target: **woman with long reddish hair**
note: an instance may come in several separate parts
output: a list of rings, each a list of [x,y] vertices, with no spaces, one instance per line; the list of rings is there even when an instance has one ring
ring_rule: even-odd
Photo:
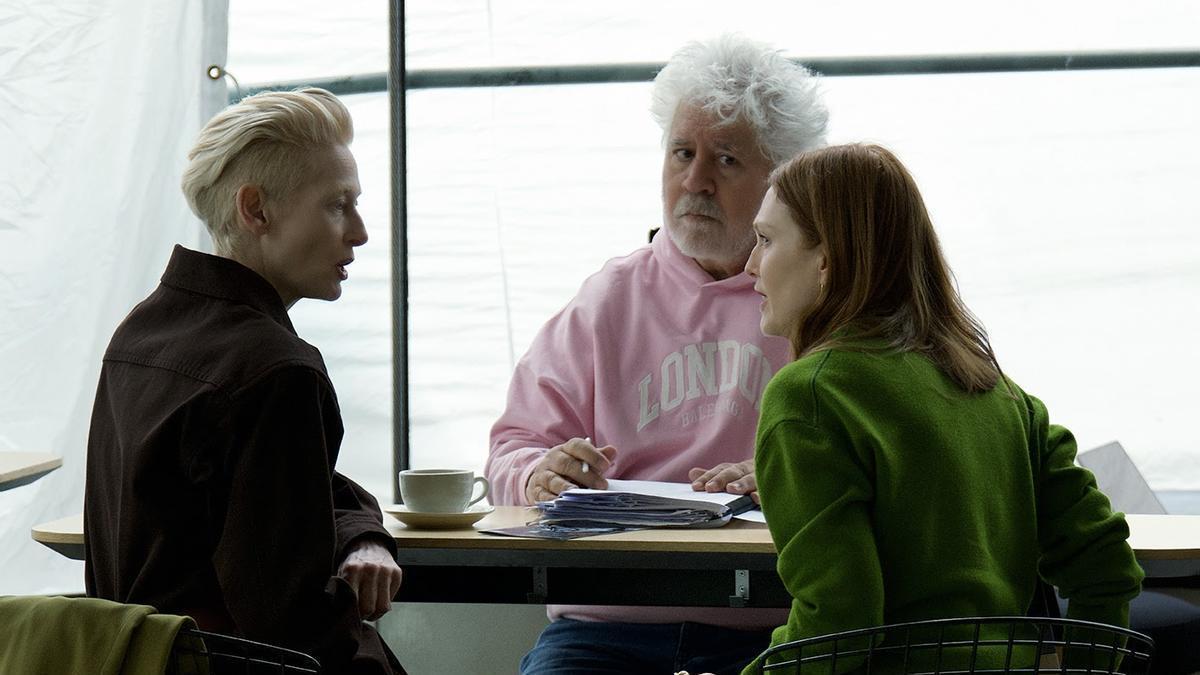
[[[761,501],[779,554],[778,572],[794,599],[788,623],[774,631],[773,644],[846,630],[923,619],[1024,614],[1030,606],[1040,574],[1069,599],[1068,617],[1127,626],[1129,601],[1138,594],[1143,575],[1127,542],[1128,528],[1086,470],[1075,466],[1076,443],[1068,430],[1049,424],[1045,406],[1003,375],[981,323],[963,306],[914,179],[892,153],[878,146],[854,144],[804,152],[775,171],[755,224],[757,243],[746,266],[762,297],[762,332],[791,339],[794,361],[775,374],[762,399],[755,460]]]

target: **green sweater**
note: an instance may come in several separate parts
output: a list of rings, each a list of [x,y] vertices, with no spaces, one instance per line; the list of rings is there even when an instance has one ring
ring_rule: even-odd
[[[1031,604],[1039,572],[1069,600],[1068,617],[1128,626],[1128,601],[1138,594],[1143,574],[1126,542],[1129,530],[1122,515],[1113,513],[1090,472],[1075,465],[1076,443],[1067,429],[1050,425],[1044,404],[1014,386],[1011,391],[1002,384],[985,394],[966,394],[924,355],[882,351],[862,352],[837,349],[808,355],[779,370],[762,397],[755,458],[758,489],[778,554],[778,573],[794,599],[787,625],[775,629],[772,644],[852,629],[931,618],[1024,615]]]

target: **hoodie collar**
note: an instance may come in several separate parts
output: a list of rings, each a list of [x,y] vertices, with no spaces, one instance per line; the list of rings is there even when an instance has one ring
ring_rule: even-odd
[[[716,289],[727,289],[733,291],[753,287],[754,279],[744,271],[722,280],[715,280],[692,258],[682,253],[678,248],[671,237],[666,226],[662,226],[654,237],[652,243],[653,255],[668,269],[686,279],[689,284]]]

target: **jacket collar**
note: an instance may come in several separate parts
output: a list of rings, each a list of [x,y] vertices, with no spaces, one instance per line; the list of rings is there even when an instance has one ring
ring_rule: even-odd
[[[275,288],[264,278],[254,271],[231,259],[195,251],[176,244],[161,281],[164,285],[249,306],[269,316],[295,335],[295,331],[283,302]]]

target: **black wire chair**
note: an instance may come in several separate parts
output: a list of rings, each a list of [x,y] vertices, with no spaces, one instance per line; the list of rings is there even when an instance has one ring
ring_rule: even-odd
[[[177,636],[166,671],[168,675],[320,675],[321,665],[317,659],[308,654],[272,645],[221,634],[192,629],[182,629]]]
[[[1103,624],[1067,619],[1039,617],[990,617],[945,619],[903,623],[843,632],[795,641],[771,647],[756,659],[757,673],[791,673],[802,674],[869,673],[942,675],[1010,673],[1081,674],[1149,673],[1154,641],[1140,633]]]

